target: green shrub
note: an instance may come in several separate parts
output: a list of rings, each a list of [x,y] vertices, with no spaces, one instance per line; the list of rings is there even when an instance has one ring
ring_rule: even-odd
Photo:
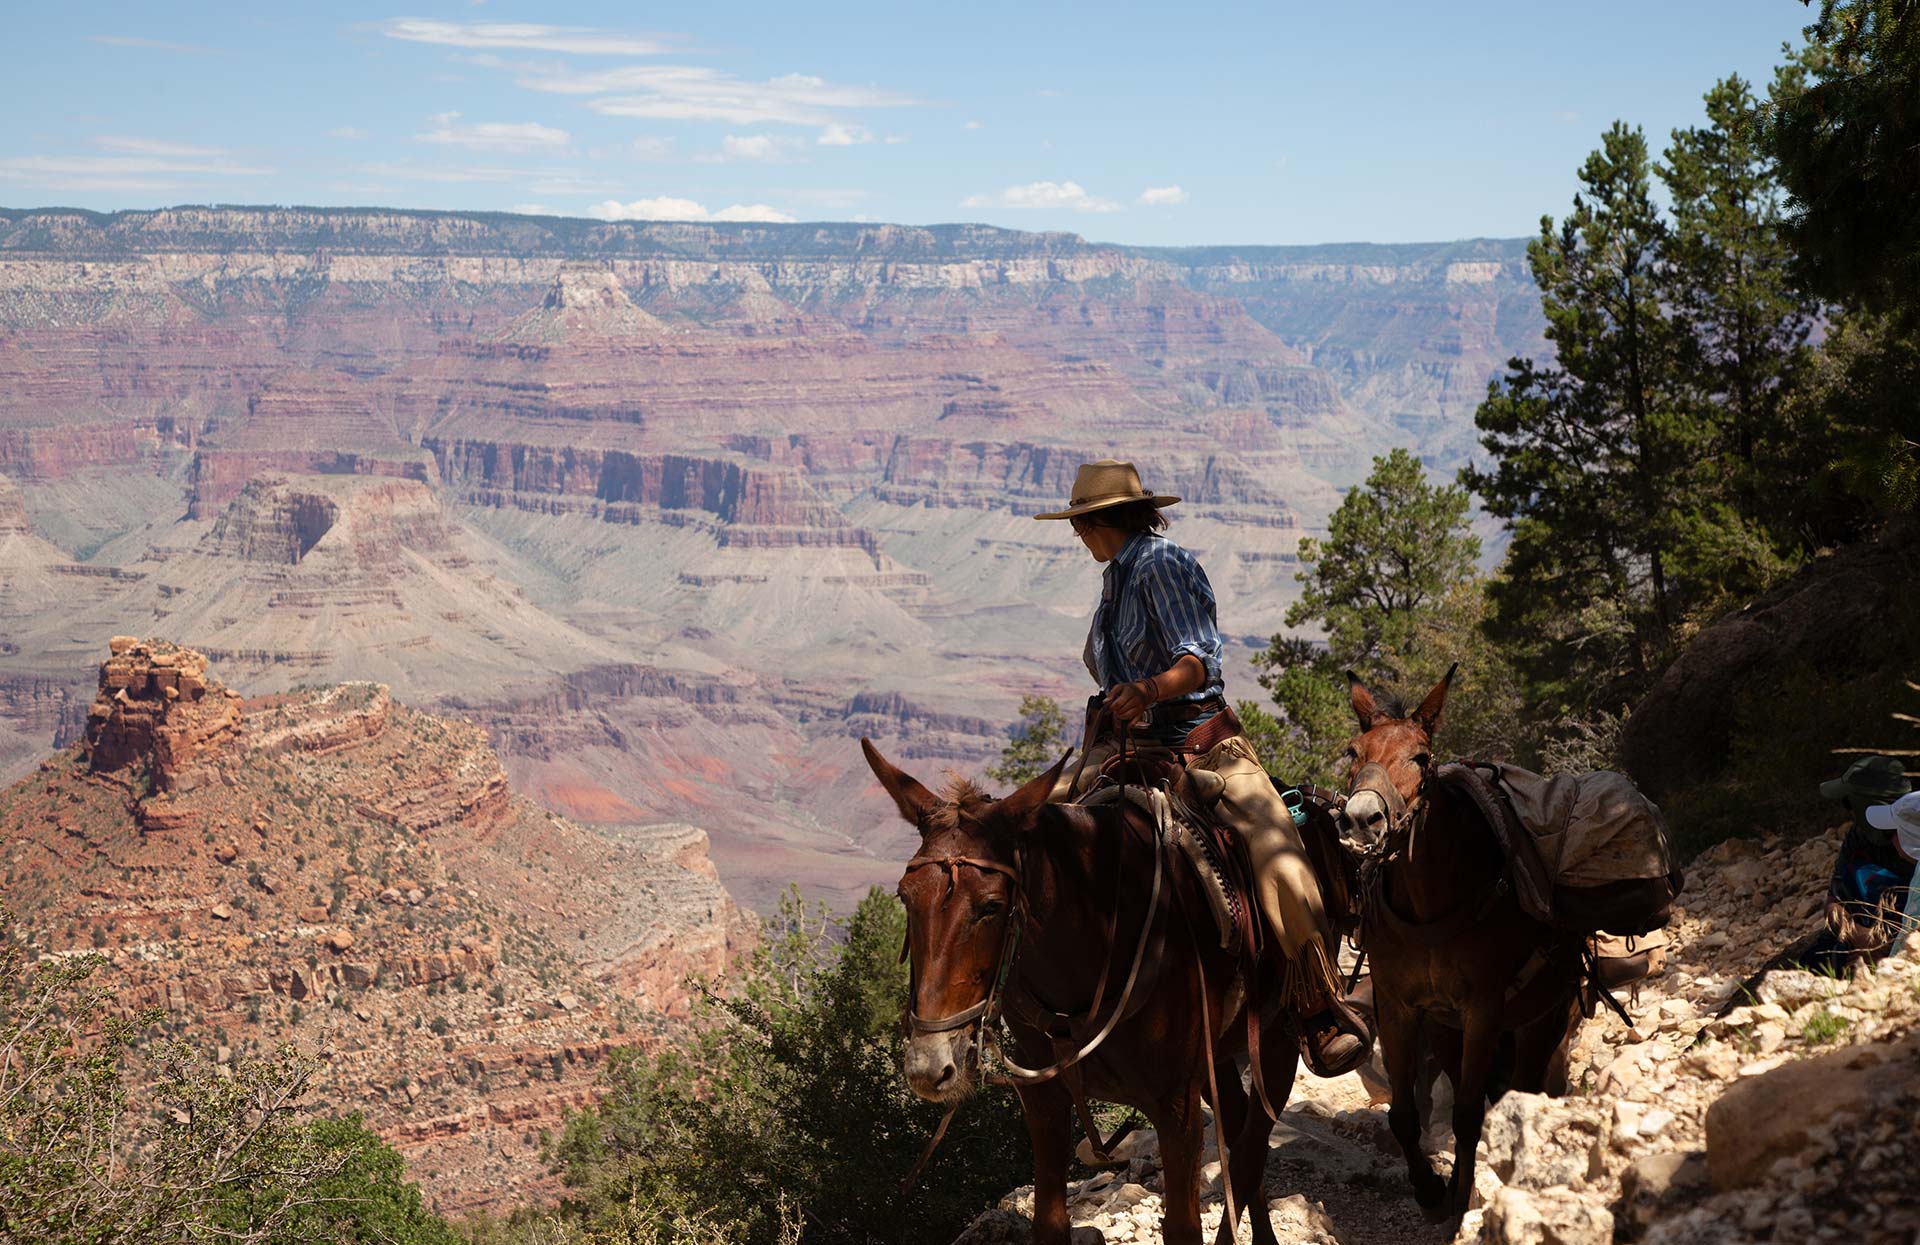
[[[30,966],[12,937],[11,916],[0,908],[0,1082],[0,1240],[155,1245],[191,1240],[219,1240],[237,1243],[455,1245],[451,1228],[423,1208],[418,1189],[405,1181],[403,1159],[353,1118],[311,1121],[303,1108],[315,1062],[286,1045],[265,1059],[240,1059],[224,1069],[183,1041],[143,1043],[140,1037],[163,1019],[157,1008],[129,1021],[110,1015],[111,990],[89,981],[107,960],[91,954]],[[138,1075],[123,1074],[120,1061],[131,1052],[142,1061]]]
[[[803,1224],[808,1243],[860,1245],[950,1239],[984,1206],[1031,1175],[1026,1132],[1011,1092],[988,1088],[961,1108],[927,1173],[910,1194],[900,1188],[943,1112],[908,1095],[900,1074],[906,970],[897,960],[906,918],[894,896],[872,890],[845,926],[845,946],[835,955],[828,922],[789,894],[740,987],[727,997],[707,993],[699,1035],[683,1049],[653,1054],[623,1050],[608,1063],[605,1097],[597,1107],[572,1117],[549,1155],[569,1190],[565,1213],[602,1240],[779,1244]]]

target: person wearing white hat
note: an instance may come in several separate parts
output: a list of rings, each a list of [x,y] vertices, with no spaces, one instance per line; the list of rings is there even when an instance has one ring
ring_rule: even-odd
[[[1903,934],[1910,936],[1920,928],[1920,792],[1909,792],[1891,803],[1869,806],[1864,815],[1866,822],[1876,829],[1893,832],[1897,850],[1912,866],[1905,884],[1906,895],[1902,915],[1904,926]]]
[[[1295,818],[1263,767],[1224,696],[1221,662],[1224,651],[1212,588],[1195,555],[1160,534],[1167,526],[1163,511],[1181,499],[1147,491],[1134,464],[1108,459],[1079,466],[1068,507],[1035,518],[1068,521],[1092,557],[1105,565],[1102,595],[1092,618],[1082,658],[1102,693],[1094,700],[1118,725],[1103,738],[1083,740],[1083,763],[1077,774],[1064,776],[1054,798],[1071,799],[1098,777],[1102,762],[1117,750],[1120,730],[1137,743],[1169,749],[1224,781],[1214,813],[1245,841],[1254,868],[1256,897],[1287,964],[1283,992],[1301,1017],[1302,1049],[1317,1074],[1334,1076],[1360,1065],[1372,1041],[1366,1024],[1345,1002],[1332,959],[1338,947],[1314,870]]]

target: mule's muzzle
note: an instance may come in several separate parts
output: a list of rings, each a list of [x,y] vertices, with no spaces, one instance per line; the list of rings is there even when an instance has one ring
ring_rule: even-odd
[[[968,1096],[977,1088],[979,1067],[978,1044],[972,1028],[944,1033],[918,1034],[907,1042],[903,1070],[910,1090],[917,1096],[928,1101],[945,1104]]]
[[[1341,826],[1344,837],[1355,846],[1364,849],[1372,848],[1383,840],[1391,826],[1391,816],[1386,802],[1377,791],[1369,788],[1355,791],[1346,800]]]

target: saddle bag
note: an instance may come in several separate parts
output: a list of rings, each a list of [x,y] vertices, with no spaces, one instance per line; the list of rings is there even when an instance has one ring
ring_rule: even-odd
[[[1522,900],[1535,916],[1571,933],[1637,936],[1665,927],[1684,884],[1684,875],[1674,861],[1666,825],[1659,809],[1625,775],[1609,771],[1547,777],[1504,763],[1472,763],[1444,769],[1467,771],[1455,780],[1483,790],[1473,793],[1485,809],[1487,790],[1495,794],[1508,822],[1502,834],[1520,867]],[[1544,894],[1526,895],[1544,879]]]

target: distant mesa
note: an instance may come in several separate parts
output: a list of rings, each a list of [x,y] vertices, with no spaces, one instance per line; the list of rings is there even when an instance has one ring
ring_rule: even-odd
[[[205,540],[207,551],[217,556],[292,566],[316,557],[358,567],[394,563],[402,549],[447,551],[454,539],[431,488],[412,479],[351,475],[269,475],[253,478],[221,514]]]
[[[553,345],[580,338],[634,338],[653,340],[671,336],[672,330],[660,320],[634,304],[617,276],[611,271],[596,267],[568,265],[555,278],[538,308],[517,320],[501,337],[507,342]]]

